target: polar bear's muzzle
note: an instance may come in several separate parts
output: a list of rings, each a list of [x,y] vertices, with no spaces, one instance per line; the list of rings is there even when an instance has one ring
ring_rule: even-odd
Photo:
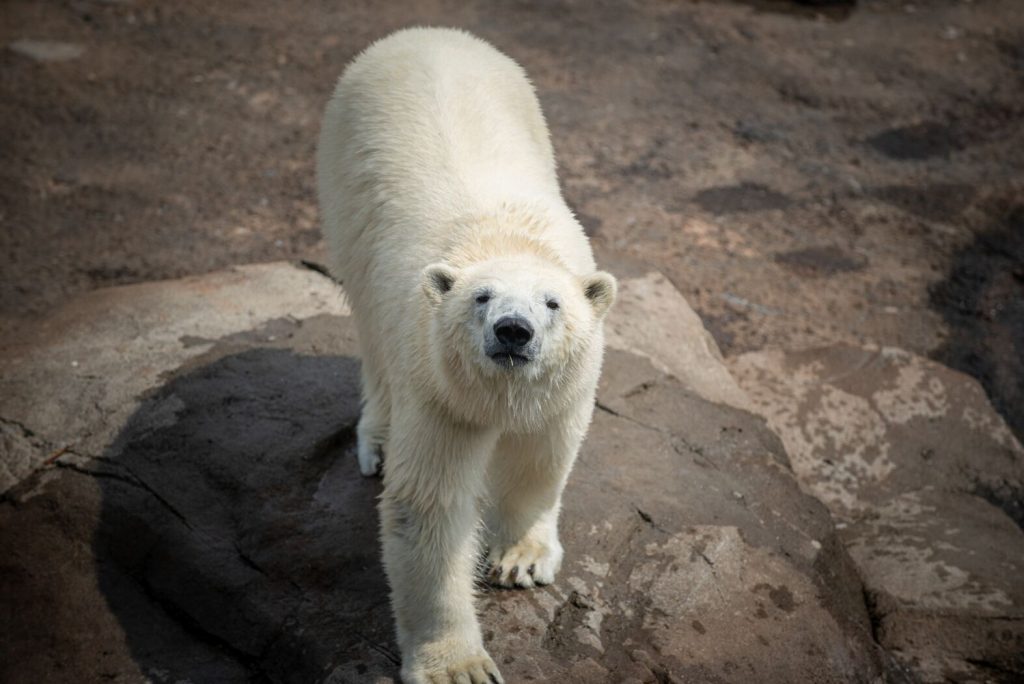
[[[534,341],[534,327],[527,319],[519,315],[508,315],[501,317],[492,327],[493,337],[488,343],[486,353],[497,365],[510,369],[527,364],[532,361],[536,353],[536,345]]]

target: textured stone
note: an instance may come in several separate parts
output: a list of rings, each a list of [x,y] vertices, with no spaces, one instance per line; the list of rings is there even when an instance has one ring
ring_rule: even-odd
[[[0,478],[0,493],[31,473],[45,458],[45,446],[34,433],[16,422],[0,419]]]
[[[757,409],[782,438],[802,486],[828,505],[865,585],[881,643],[910,664],[924,681],[1000,681],[1024,676],[1024,513],[1024,451],[973,378],[897,349],[866,350],[839,346],[801,352],[752,352],[731,360],[731,367]]]
[[[607,346],[643,356],[660,370],[677,378],[683,386],[709,400],[740,408],[749,408],[747,398],[725,367],[717,344],[686,300],[661,273],[648,272],[638,277],[619,278],[619,295],[615,306],[610,313],[605,327]]]
[[[317,273],[301,267],[280,263],[241,266],[205,276],[101,290],[78,298],[49,315],[0,338],[0,423],[5,451],[0,459],[0,494],[58,450],[90,455],[101,454],[138,404],[137,397],[160,383],[162,376],[208,350],[214,341],[235,334],[259,335],[272,339],[277,331],[290,329],[295,320],[321,314],[345,315],[349,312],[338,287]]]

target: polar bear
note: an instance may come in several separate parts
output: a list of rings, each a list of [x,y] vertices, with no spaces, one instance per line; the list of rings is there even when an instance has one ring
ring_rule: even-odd
[[[416,28],[399,31],[371,45],[346,68],[325,111],[317,156],[318,191],[332,272],[342,283],[352,306],[362,353],[363,412],[357,427],[358,465],[365,476],[383,470],[384,487],[379,506],[383,552],[406,682],[501,682],[501,675],[485,650],[472,604],[479,536],[487,550],[488,578],[497,585],[528,587],[552,582],[564,555],[556,532],[562,491],[590,421],[603,353],[602,321],[616,295],[616,280],[597,269],[588,240],[561,195],[549,133],[532,87],[520,66],[480,39],[457,30]]]

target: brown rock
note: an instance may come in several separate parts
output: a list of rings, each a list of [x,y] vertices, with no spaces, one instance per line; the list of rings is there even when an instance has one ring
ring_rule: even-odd
[[[0,337],[0,444],[10,449],[0,461],[0,494],[62,449],[89,455],[100,455],[138,404],[138,396],[160,384],[161,377],[208,350],[214,342],[232,335],[257,336],[248,342],[265,341],[294,327],[294,320],[321,314],[347,315],[348,309],[336,285],[312,270],[285,263],[242,265],[204,276],[100,290],[77,298],[44,317]]]
[[[755,405],[783,440],[802,486],[828,506],[867,589],[874,622],[881,644],[911,664],[924,681],[968,680],[1001,682],[1005,676],[1024,676],[1024,544],[1022,500],[1024,493],[1024,451],[974,379],[915,355],[896,349],[868,350],[839,346],[803,352],[754,352],[733,359],[730,365]]]

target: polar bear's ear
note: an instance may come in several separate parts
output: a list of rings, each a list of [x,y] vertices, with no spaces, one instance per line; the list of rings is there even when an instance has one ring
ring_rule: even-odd
[[[590,302],[599,318],[605,315],[614,302],[617,294],[617,281],[610,273],[598,271],[582,279],[582,284],[585,295]]]
[[[436,263],[427,266],[423,271],[421,283],[424,291],[429,300],[435,304],[439,304],[446,293],[450,291],[456,281],[456,271],[446,264]]]

